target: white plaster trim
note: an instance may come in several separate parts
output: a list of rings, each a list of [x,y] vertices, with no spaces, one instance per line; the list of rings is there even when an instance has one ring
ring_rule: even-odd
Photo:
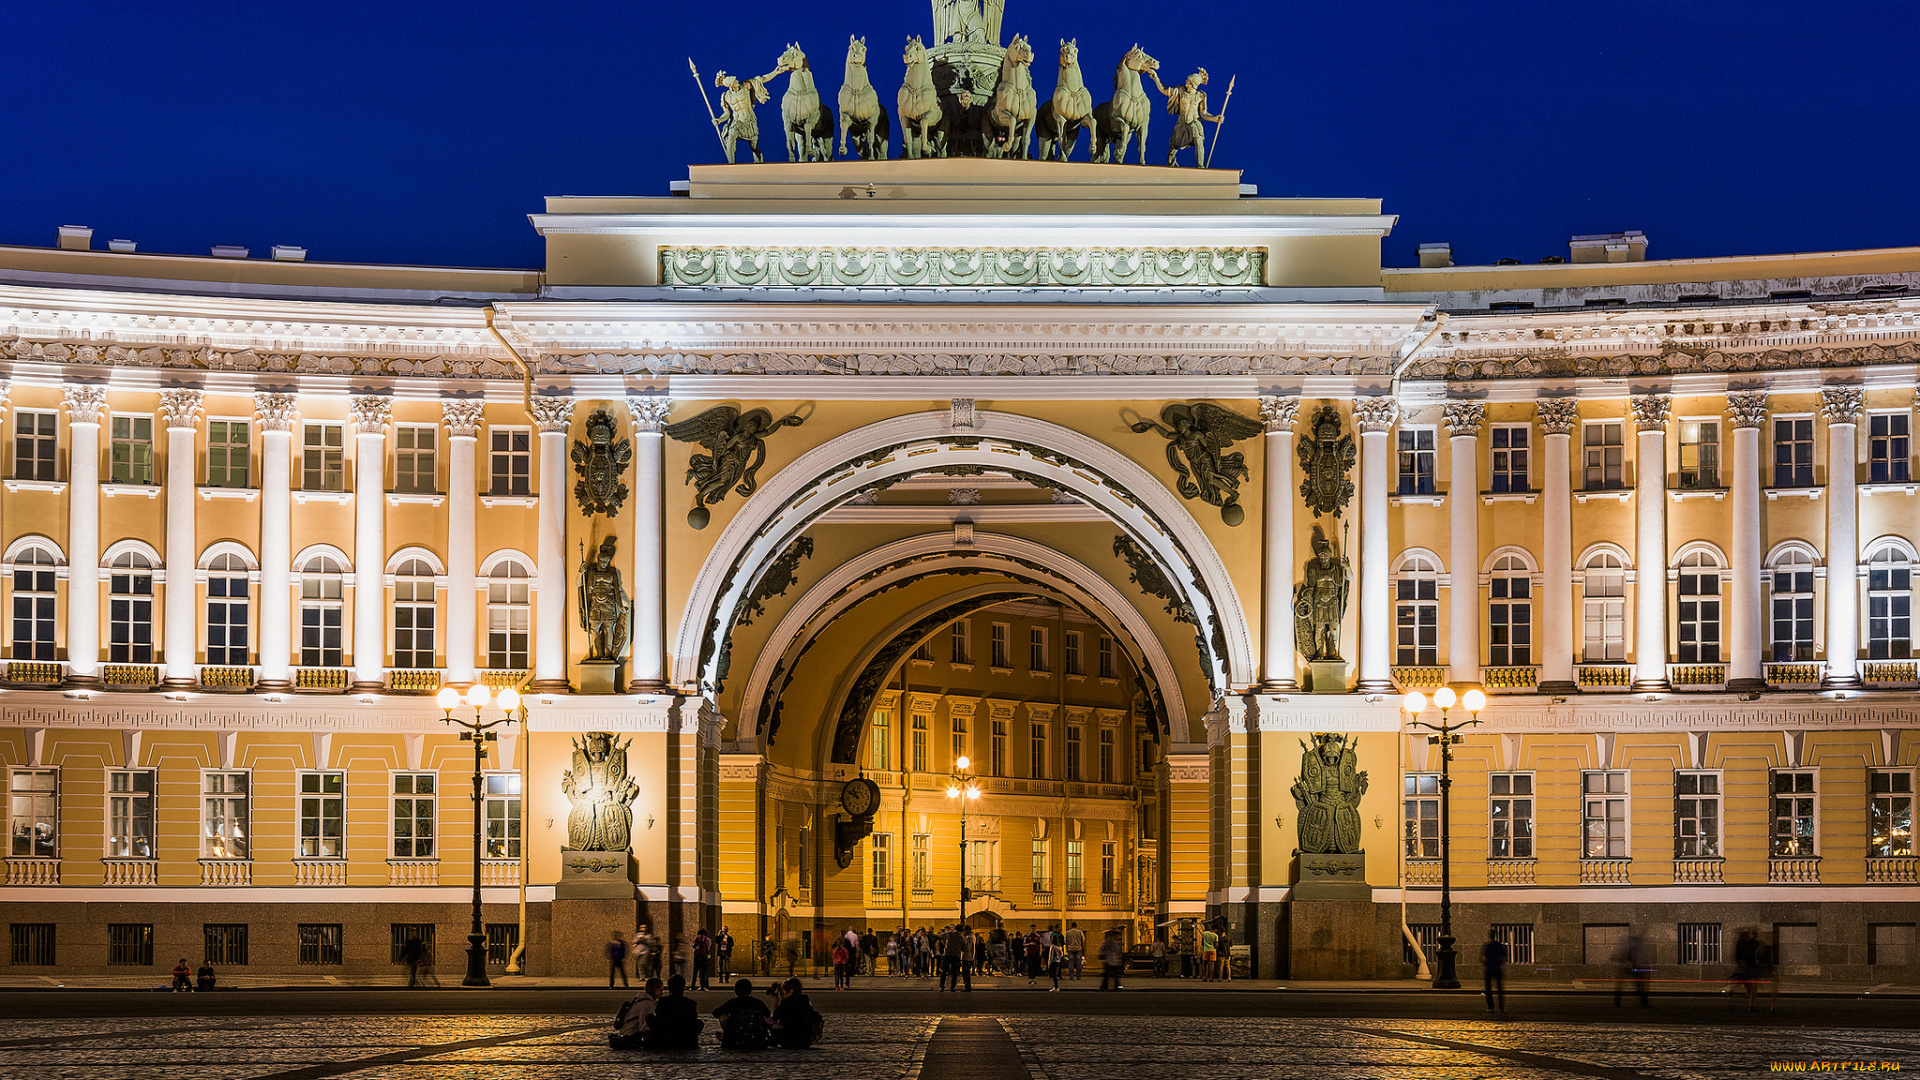
[[[401,548],[391,555],[384,568],[384,573],[389,579],[396,574],[400,566],[409,559],[418,558],[425,562],[431,567],[436,578],[443,578],[446,574],[445,566],[437,555],[424,547],[415,545]],[[437,582],[443,589],[446,583],[442,580]]]
[[[328,492],[295,490],[291,493],[292,501],[297,504],[318,503],[326,503],[344,505],[350,503],[353,497],[353,492]]]
[[[1521,492],[1497,493],[1485,492],[1481,493],[1481,501],[1483,505],[1517,502],[1532,506],[1537,500],[1540,493],[1535,491]]]
[[[160,484],[101,483],[99,490],[103,497],[111,498],[117,496],[142,496],[150,500],[157,499],[164,489]]]
[[[63,494],[67,488],[67,481],[47,481],[12,479],[6,479],[4,483],[5,490],[10,493],[24,491]]]
[[[481,505],[487,508],[506,507],[532,508],[538,506],[538,495],[491,495],[483,494],[477,497]]]
[[[252,502],[258,498],[260,493],[258,488],[241,488],[206,486],[197,487],[199,497],[203,500],[230,499],[237,499]]]
[[[1825,488],[1818,486],[1796,486],[1794,487],[1768,487],[1763,490],[1768,501],[1775,501],[1782,498],[1805,498],[1811,500],[1819,500]]]
[[[42,548],[54,556],[54,566],[64,569],[67,565],[67,558],[61,546],[45,536],[36,534],[28,534],[19,537],[9,544],[0,558],[10,567],[18,562],[19,554],[30,548]]]
[[[1621,503],[1629,502],[1633,494],[1633,489],[1620,489],[1616,490],[1575,491],[1573,495],[1576,502],[1584,504],[1590,501],[1613,501]]]
[[[1422,505],[1437,507],[1444,505],[1446,500],[1446,493],[1434,493],[1430,494],[1390,494],[1388,498],[1390,506],[1418,506]]]
[[[1857,490],[1860,495],[1869,497],[1874,495],[1895,494],[1912,495],[1920,491],[1920,484],[1892,482],[1858,484]]]
[[[517,549],[498,549],[481,560],[476,572],[478,580],[477,587],[484,588],[489,578],[503,563],[514,562],[527,572],[528,576],[522,579],[512,579],[525,581],[530,589],[537,589],[536,563],[531,557]]]
[[[256,572],[249,576],[257,580],[258,564],[253,552],[244,545],[234,541],[219,541],[208,546],[202,553],[195,567],[203,571],[210,568],[210,564],[214,559],[223,555],[232,555],[240,558],[248,570]]]
[[[963,522],[981,525],[1002,524],[1056,523],[1108,521],[1108,516],[1097,509],[1086,505],[1056,504],[1006,505],[977,504],[965,506],[840,506],[818,518],[819,524],[954,524]]]
[[[1687,489],[1669,488],[1668,493],[1670,501],[1677,503],[1684,501],[1710,499],[1716,502],[1724,501],[1728,494],[1727,489]]]
[[[1656,903],[1748,903],[1801,904],[1816,902],[1889,903],[1902,894],[1898,890],[1912,890],[1911,884],[1836,886],[1811,884],[1783,886],[1748,885],[1644,886],[1628,884],[1566,887],[1503,886],[1496,888],[1463,889],[1455,887],[1452,891],[1455,902],[1500,903],[1578,903],[1586,907],[1611,903],[1629,905]],[[1407,903],[1437,903],[1439,885],[1405,888]],[[1399,903],[1402,891],[1392,888],[1375,888],[1375,903]],[[1648,858],[1639,861],[1653,873],[1671,865],[1671,859]]]
[[[400,493],[388,492],[385,497],[389,506],[416,505],[424,505],[437,508],[444,504],[447,495],[428,493]]]
[[[132,893],[141,904],[158,903],[196,904],[253,902],[270,903],[384,904],[465,903],[471,899],[471,879],[467,883],[435,886],[175,887],[144,887],[134,891],[124,886],[0,887],[0,900],[44,904],[100,903],[126,904]],[[482,903],[509,906],[518,904],[518,886],[483,887]],[[528,901],[535,901],[536,886],[528,886]],[[546,886],[545,902],[550,902],[553,886]],[[257,868],[265,860],[253,860]],[[346,860],[299,860],[341,862]]]

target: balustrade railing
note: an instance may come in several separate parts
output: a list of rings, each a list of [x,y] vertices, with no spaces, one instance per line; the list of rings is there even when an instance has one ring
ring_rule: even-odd
[[[1793,662],[1789,663],[1768,663],[1764,665],[1765,680],[1771,689],[1818,689],[1823,679],[1825,666],[1823,662]]]
[[[1627,690],[1631,685],[1633,677],[1633,667],[1623,664],[1583,664],[1576,667],[1576,681],[1579,688],[1584,691]]]
[[[48,886],[60,884],[60,871],[61,863],[59,859],[28,858],[24,859],[8,859],[6,883],[11,886]]]
[[[349,684],[351,674],[349,669],[333,667],[302,667],[295,669],[294,687],[296,691],[315,692],[345,692]]]
[[[43,662],[14,661],[7,664],[7,682],[26,685],[57,685],[64,680],[64,667],[61,663]]]
[[[341,886],[347,884],[347,864],[345,860],[296,860],[294,864],[295,870],[295,885],[300,886]]]
[[[1582,859],[1580,866],[1580,884],[1594,885],[1630,884],[1631,859]]]
[[[398,694],[431,694],[437,692],[441,684],[441,673],[435,669],[390,669],[387,674],[387,687],[390,692]]]
[[[389,859],[389,884],[395,886],[433,886],[438,884],[439,860]]]
[[[966,875],[965,880],[965,886],[972,892],[978,894],[998,894],[1001,890],[1001,877],[997,875]]]
[[[209,859],[200,861],[201,877],[201,885],[221,887],[250,886],[252,865],[251,861],[236,859]]]
[[[1536,883],[1536,864],[1533,860],[1517,859],[1494,859],[1487,862],[1488,884],[1494,886],[1530,886]]]
[[[1920,860],[1910,856],[1869,857],[1867,861],[1867,882],[1877,884],[1911,884],[1920,883]]]
[[[1406,884],[1412,887],[1438,887],[1441,880],[1441,866],[1438,860],[1408,860],[1406,864]]]
[[[508,887],[520,885],[520,862],[516,860],[484,860],[482,864],[482,885],[488,887]]]
[[[1673,879],[1676,884],[1724,884],[1724,859],[1675,859],[1673,865]]]
[[[1862,662],[1860,666],[1862,680],[1868,687],[1888,689],[1910,688],[1920,684],[1920,663],[1911,660],[1903,661],[1876,661]]]
[[[1481,681],[1487,692],[1531,692],[1537,689],[1540,669],[1536,666],[1502,666],[1482,668]]]
[[[161,668],[154,665],[120,664],[107,664],[102,667],[101,674],[102,682],[109,687],[124,688],[134,687],[149,688],[158,685],[162,680]]]
[[[255,681],[255,673],[252,667],[201,667],[198,673],[198,683],[202,689],[216,691],[245,691],[251,689]]]
[[[157,884],[157,861],[149,859],[104,859],[104,875],[103,884],[110,886],[151,886]]]
[[[1818,884],[1820,879],[1819,868],[1820,860],[1818,856],[1792,856],[1788,857],[1774,857],[1769,860],[1769,882],[1777,884]]]
[[[1390,668],[1390,677],[1401,691],[1416,689],[1425,690],[1436,689],[1445,683],[1446,668],[1438,666],[1399,666]]]
[[[1668,677],[1670,685],[1677,690],[1716,691],[1725,689],[1727,678],[1725,664],[1668,664]]]

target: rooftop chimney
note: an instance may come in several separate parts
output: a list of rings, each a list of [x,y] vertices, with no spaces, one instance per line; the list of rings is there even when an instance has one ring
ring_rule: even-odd
[[[287,261],[304,261],[307,253],[305,248],[291,245],[273,245],[271,251],[271,257],[276,260]]]
[[[1450,243],[1426,243],[1418,245],[1419,264],[1423,268],[1445,268],[1453,265]]]
[[[210,249],[213,257],[245,259],[249,256],[249,249],[239,245],[215,245]]]
[[[108,242],[109,250],[118,253],[134,253],[137,249],[137,242],[127,239],[113,239]]]
[[[1611,263],[1645,261],[1647,240],[1643,232],[1635,230],[1607,234],[1577,235],[1570,238],[1570,261],[1577,264],[1606,262]]]
[[[89,227],[76,225],[63,225],[58,228],[58,248],[66,250],[90,250],[93,230]]]

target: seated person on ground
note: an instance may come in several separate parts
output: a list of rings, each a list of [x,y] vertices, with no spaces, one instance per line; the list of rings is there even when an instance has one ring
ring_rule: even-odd
[[[790,978],[785,983],[784,994],[772,1014],[770,1042],[773,1046],[790,1049],[803,1049],[812,1045],[823,1033],[824,1017],[814,1009],[798,978]]]
[[[196,989],[203,992],[214,990],[216,983],[216,976],[215,971],[210,962],[203,960],[203,964],[198,969],[196,979]]]
[[[705,1022],[698,1016],[696,1003],[685,996],[686,980],[683,975],[674,974],[666,984],[667,996],[659,1000],[646,1023],[646,1031],[642,1040],[644,1046],[650,1049],[667,1050],[695,1049]]]
[[[643,1048],[647,1019],[653,1012],[662,993],[662,982],[657,978],[651,978],[646,981],[642,991],[623,1005],[614,1022],[615,1031],[609,1035],[609,1047],[618,1050],[631,1050]]]
[[[769,1008],[755,996],[751,980],[743,978],[736,982],[734,988],[735,996],[714,1009],[712,1014],[722,1021],[720,1037],[723,1049],[738,1050],[763,1050],[769,1043]]]

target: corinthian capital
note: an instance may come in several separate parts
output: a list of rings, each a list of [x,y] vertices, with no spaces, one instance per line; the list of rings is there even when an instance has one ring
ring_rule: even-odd
[[[1353,404],[1353,423],[1362,434],[1383,433],[1391,429],[1396,413],[1396,401],[1388,396],[1355,397]]]
[[[1484,405],[1476,401],[1450,401],[1445,404],[1443,412],[1443,421],[1448,429],[1450,437],[1477,437],[1484,418]]]
[[[291,432],[295,416],[296,398],[293,394],[262,392],[254,395],[256,417],[262,432]]]
[[[1637,430],[1642,432],[1657,431],[1664,431],[1668,420],[1670,396],[1657,394],[1634,395],[1630,400],[1630,406]]]
[[[485,404],[478,399],[449,399],[443,401],[443,418],[450,437],[477,438]]]
[[[1267,432],[1291,432],[1295,425],[1300,399],[1294,396],[1263,395],[1259,400],[1259,412]]]
[[[542,433],[564,433],[568,430],[575,401],[570,397],[555,395],[534,395],[529,405],[529,409],[538,431]]]
[[[161,406],[168,429],[191,429],[195,427],[200,416],[203,397],[202,391],[191,388],[172,388],[160,392]]]
[[[1540,424],[1544,432],[1549,435],[1570,435],[1577,421],[1577,400],[1572,398],[1546,398],[1536,401],[1536,413]]]
[[[1832,386],[1822,390],[1821,412],[1829,425],[1854,425],[1858,423],[1861,415],[1863,394],[1861,388],[1854,386]]]
[[[1763,426],[1768,416],[1768,395],[1764,392],[1736,392],[1727,395],[1727,412],[1734,428],[1753,428]]]
[[[97,385],[70,385],[64,389],[64,401],[69,411],[69,423],[99,424],[99,412],[104,408],[106,399],[106,387]]]
[[[629,395],[627,402],[636,433],[659,433],[664,425],[672,407],[671,399],[664,395]]]
[[[349,399],[349,412],[356,434],[363,435],[383,435],[391,413],[391,399],[385,396],[365,395],[354,395]]]

